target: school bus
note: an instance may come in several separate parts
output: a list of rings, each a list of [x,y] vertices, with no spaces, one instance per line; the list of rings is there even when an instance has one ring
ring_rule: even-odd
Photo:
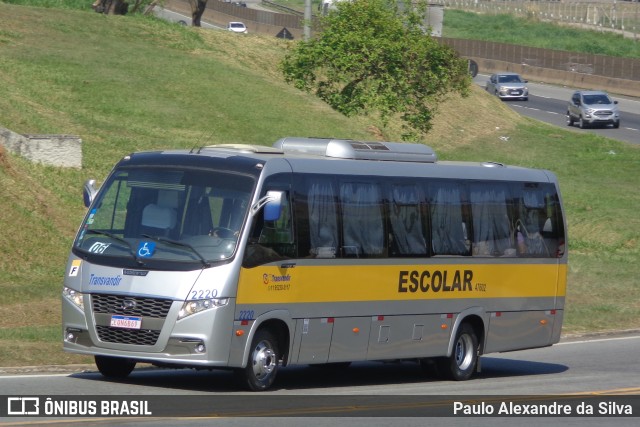
[[[89,208],[73,243],[67,265],[62,295],[63,342],[65,351],[95,356],[96,367],[105,377],[126,378],[140,361],[160,366],[235,370],[244,387],[257,392],[271,387],[281,366],[330,364],[343,365],[358,361],[412,360],[453,380],[468,380],[479,368],[478,358],[483,354],[549,346],[559,341],[564,312],[567,266],[566,228],[558,182],[553,172],[489,163],[439,161],[431,148],[421,144],[358,141],[345,139],[285,137],[271,146],[235,145],[206,146],[198,149],[134,153],[123,158],[113,169],[98,192],[92,179],[85,184],[85,203]]]

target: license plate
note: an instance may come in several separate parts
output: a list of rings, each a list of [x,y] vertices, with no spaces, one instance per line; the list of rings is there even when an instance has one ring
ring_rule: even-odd
[[[511,90],[510,93],[512,95],[520,95],[521,93],[521,91],[519,90]]]
[[[110,325],[111,327],[131,329],[140,329],[142,320],[141,317],[128,316],[116,315],[111,316]]]

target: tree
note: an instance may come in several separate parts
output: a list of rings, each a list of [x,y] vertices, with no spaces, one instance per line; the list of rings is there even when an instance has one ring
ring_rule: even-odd
[[[201,27],[201,19],[206,7],[208,0],[188,0],[191,6],[192,14],[192,26]]]
[[[316,38],[297,42],[285,56],[281,65],[286,81],[305,91],[313,92],[336,110],[347,116],[378,114],[386,125],[391,117],[399,117],[404,124],[404,140],[415,140],[429,131],[432,118],[439,102],[449,93],[456,92],[464,96],[468,94],[470,83],[466,62],[450,48],[439,43],[428,34],[424,26],[426,9],[426,2],[407,10],[400,10],[396,0],[354,0],[337,3],[336,9],[320,19],[320,29]]]
[[[97,12],[106,14],[123,15],[128,14],[130,3],[124,0],[96,0],[92,5],[93,9]],[[149,3],[149,0],[131,0],[135,2],[131,11],[132,13],[136,13],[139,9],[147,3]],[[151,2],[153,6],[157,2]]]

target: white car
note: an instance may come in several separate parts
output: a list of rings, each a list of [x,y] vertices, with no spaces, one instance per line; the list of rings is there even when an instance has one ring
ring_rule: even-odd
[[[248,33],[247,28],[245,24],[241,22],[229,22],[227,26],[227,30],[230,31],[238,33]]]

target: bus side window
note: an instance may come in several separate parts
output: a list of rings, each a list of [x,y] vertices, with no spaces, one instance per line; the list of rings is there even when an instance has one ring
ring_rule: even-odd
[[[242,266],[249,268],[267,263],[289,259],[296,256],[296,247],[293,240],[293,229],[291,208],[289,193],[282,200],[282,204],[280,216],[276,221],[264,221],[264,209],[259,213],[255,220],[249,242],[246,248]]]
[[[308,184],[307,199],[309,244],[310,242],[309,256],[317,258],[335,258],[338,245],[338,233],[337,206],[335,192],[331,181],[323,178],[310,180]]]
[[[464,191],[461,185],[454,183],[436,183],[430,186],[431,195],[430,199],[431,235],[431,243],[434,255],[451,255],[466,256],[471,255],[470,236],[471,229],[468,217],[469,212],[463,200]]]
[[[293,243],[292,222],[291,207],[289,201],[288,192],[287,197],[283,198],[280,215],[278,219],[273,221],[264,221],[260,235],[258,239],[258,243],[273,247],[281,245],[288,245]]]
[[[385,256],[386,248],[384,235],[383,204],[380,190],[378,185],[373,183],[353,182],[343,182],[340,186],[340,198],[342,210],[343,243],[342,252],[344,257],[376,257]]]
[[[473,220],[473,256],[515,256],[512,230],[507,201],[508,197],[508,189],[506,185],[490,183],[491,184],[471,184],[470,197]]]
[[[390,250],[392,256],[406,256],[410,255],[419,256],[427,256],[427,247],[424,232],[424,218],[419,188],[415,185],[393,185],[391,191],[389,202],[390,242]]]
[[[528,184],[526,184],[519,203],[518,218],[516,225],[516,230],[518,242],[518,252],[520,256],[539,257],[552,257],[561,256],[564,251],[563,244],[564,233],[559,210],[559,202],[557,194],[553,185]]]

